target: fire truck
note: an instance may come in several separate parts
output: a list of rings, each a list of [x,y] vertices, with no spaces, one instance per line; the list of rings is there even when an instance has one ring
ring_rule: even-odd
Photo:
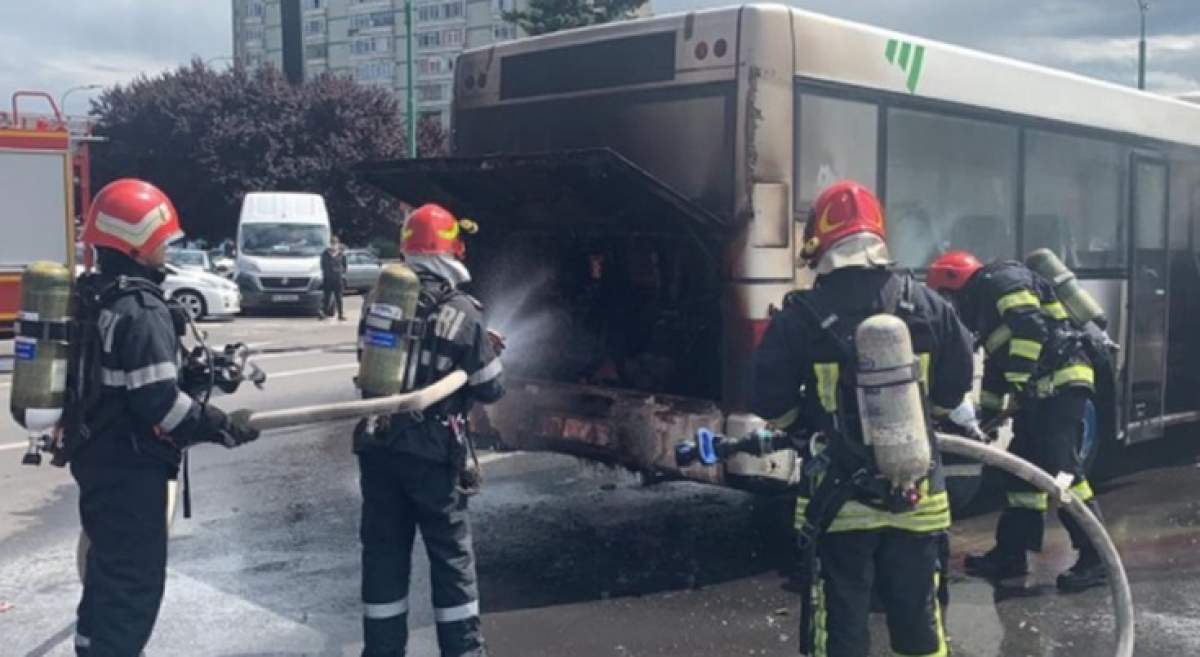
[[[0,218],[7,229],[0,243],[0,333],[10,336],[19,310],[20,294],[20,276],[26,265],[35,260],[51,260],[75,266],[75,218],[85,215],[89,201],[87,126],[71,124],[63,115],[52,97],[45,92],[17,91],[11,98],[11,111],[0,111]],[[50,112],[35,113],[24,110],[44,104],[48,105]]]

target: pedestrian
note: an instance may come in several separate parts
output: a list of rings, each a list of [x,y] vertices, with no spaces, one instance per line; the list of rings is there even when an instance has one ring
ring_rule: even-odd
[[[980,336],[986,355],[980,402],[985,426],[1008,408],[1015,413],[1010,451],[1052,474],[1067,473],[1072,477],[1071,490],[1100,518],[1100,508],[1087,479],[1079,452],[1085,409],[1094,387],[1094,370],[1083,346],[1081,332],[1074,328],[1062,303],[1056,298],[1052,284],[1019,262],[996,262],[986,265],[966,251],[951,251],[934,260],[928,274],[929,284],[952,298],[968,328]],[[996,546],[984,555],[969,555],[964,562],[968,573],[1000,580],[1028,574],[1027,551],[1041,551],[1049,496],[1021,479],[1005,474],[1007,504],[996,527]],[[1099,554],[1077,521],[1061,507],[1058,514],[1079,556],[1074,566],[1057,577],[1056,586],[1067,593],[1106,584],[1107,574]]]
[[[322,288],[323,292],[320,319],[334,316],[335,302],[338,321],[346,321],[343,305],[343,297],[347,264],[347,259],[337,236],[332,236],[328,247],[322,252],[320,260],[322,275]]]
[[[868,620],[873,589],[879,589],[886,612],[892,650],[898,655],[943,656],[948,654],[942,619],[942,552],[951,517],[934,436],[927,417],[927,438],[932,456],[926,476],[911,490],[899,491],[881,475],[866,444],[856,396],[854,337],[858,325],[879,312],[894,315],[906,323],[917,360],[922,396],[937,409],[957,409],[971,385],[973,364],[970,337],[950,304],[905,273],[893,272],[886,244],[883,212],[876,197],[860,183],[842,180],[823,191],[813,205],[805,229],[802,255],[817,275],[812,290],[789,293],[781,310],[773,316],[754,356],[752,410],[780,430],[815,432],[797,503],[796,522],[804,557],[801,654],[825,657],[866,657],[870,653]]]
[[[90,205],[82,240],[96,250],[99,268],[97,316],[91,317],[96,333],[77,337],[97,345],[99,356],[83,376],[80,398],[91,402],[78,409],[81,431],[66,426],[64,440],[70,470],[79,487],[79,511],[88,547],[75,638],[76,654],[82,657],[137,657],[150,638],[163,595],[166,576],[168,483],[178,473],[182,450],[198,442],[218,442],[230,448],[256,439],[259,433],[210,404],[198,402],[180,390],[177,365],[182,349],[178,330],[161,288],[167,243],[183,235],[178,216],[170,200],[156,187],[141,180],[121,179],[104,186]]]
[[[428,553],[437,638],[442,657],[481,657],[486,654],[481,630],[472,539],[467,513],[468,497],[478,491],[478,471],[464,421],[473,403],[495,403],[503,394],[499,356],[503,340],[483,327],[481,304],[460,288],[472,279],[464,263],[463,223],[438,205],[425,205],[411,213],[403,227],[401,247],[407,265],[418,274],[422,286],[416,318],[433,327],[421,337],[417,385],[426,385],[459,368],[470,377],[465,387],[448,399],[422,413],[394,415],[369,430],[365,421],[356,428],[354,442],[359,464],[363,502],[361,528],[362,554],[362,597],[364,604],[364,657],[401,657],[406,653],[411,555],[415,534],[420,531]]]

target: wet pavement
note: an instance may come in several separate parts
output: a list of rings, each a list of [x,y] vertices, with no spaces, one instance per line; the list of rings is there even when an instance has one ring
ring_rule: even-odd
[[[798,597],[787,588],[790,559],[782,504],[742,493],[694,484],[643,485],[628,473],[547,454],[487,453],[484,492],[472,502],[485,628],[492,656],[795,656]],[[170,573],[162,614],[147,654],[226,657],[358,655],[360,638],[357,471],[349,448],[348,425],[329,425],[300,431],[278,432],[237,451],[204,445],[193,452],[193,519],[176,521],[170,549]],[[1128,567],[1137,609],[1138,656],[1200,655],[1200,473],[1185,435],[1163,456],[1149,459],[1100,487],[1105,514]],[[1000,588],[962,575],[962,554],[990,547],[995,512],[959,519],[953,531],[954,558],[948,626],[954,655],[974,657],[1102,657],[1113,653],[1111,602],[1106,588],[1066,597],[1053,590],[1054,575],[1073,561],[1062,530],[1052,518],[1045,552],[1034,559],[1035,572],[1024,585]],[[79,595],[73,552],[78,531],[74,485],[58,468],[20,468],[18,449],[0,453],[0,655],[69,656],[73,610]],[[275,406],[353,397],[348,381],[353,355],[334,350],[280,357],[270,364],[276,373],[301,372],[273,379],[267,392],[243,391],[223,405]],[[426,561],[419,554],[414,561],[411,655],[435,655]],[[882,617],[872,619],[873,656],[889,655]],[[283,340],[305,340],[305,323]],[[0,443],[21,438],[6,430]]]

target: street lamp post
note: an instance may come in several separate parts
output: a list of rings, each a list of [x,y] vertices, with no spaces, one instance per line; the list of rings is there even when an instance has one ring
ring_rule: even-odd
[[[59,103],[60,110],[65,116],[66,112],[66,100],[70,94],[76,91],[91,90],[99,89],[104,86],[100,84],[86,84],[72,87],[68,89],[60,96]]]
[[[1146,15],[1150,5],[1149,0],[1137,0],[1140,13],[1140,29],[1139,50],[1138,73],[1138,88],[1144,90],[1145,86],[1146,46]]]
[[[406,63],[406,106],[408,149],[410,158],[417,158],[416,120],[415,113],[414,80],[412,13],[412,0],[405,0]]]

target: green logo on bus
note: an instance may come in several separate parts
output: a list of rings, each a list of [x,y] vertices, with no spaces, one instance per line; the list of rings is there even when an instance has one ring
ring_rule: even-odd
[[[921,75],[924,51],[924,46],[891,39],[886,45],[885,55],[888,62],[896,65],[904,72],[908,74],[906,86],[910,93],[915,93]]]

